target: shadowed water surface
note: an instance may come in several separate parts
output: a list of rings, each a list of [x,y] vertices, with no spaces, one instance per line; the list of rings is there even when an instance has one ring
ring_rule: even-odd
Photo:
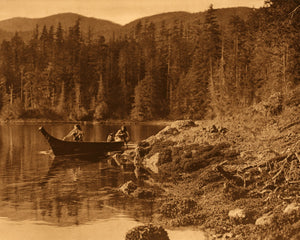
[[[54,158],[49,152],[49,146],[37,129],[39,125],[34,124],[30,125],[0,125],[0,225],[1,239],[9,240],[28,239],[32,240],[37,239],[124,239],[127,231],[137,225],[150,222],[154,211],[154,202],[149,200],[138,200],[125,197],[116,190],[128,180],[134,180],[134,173],[121,171],[108,165],[104,159],[96,158]],[[108,133],[118,130],[119,125],[84,125],[82,127],[85,134],[83,138],[87,141],[104,141]],[[158,132],[164,126],[134,125],[128,127],[132,141],[137,142]],[[65,124],[55,125],[48,124],[44,126],[50,134],[58,138],[64,137],[73,126]],[[174,232],[169,233],[175,240],[183,231]],[[200,234],[189,231],[185,234]]]

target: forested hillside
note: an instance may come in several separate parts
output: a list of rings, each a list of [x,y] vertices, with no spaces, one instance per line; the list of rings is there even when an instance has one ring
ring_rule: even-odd
[[[83,33],[81,19],[77,18],[72,26],[66,29],[59,23],[55,26],[36,26],[31,35],[30,40],[26,41],[17,33],[9,40],[4,40],[1,45],[0,92],[1,119],[46,118],[72,120],[124,119],[145,120],[170,118],[175,119],[189,118],[200,119],[230,114],[237,110],[275,97],[285,102],[292,90],[299,88],[300,19],[299,0],[271,0],[266,2],[265,7],[260,9],[224,9],[216,10],[211,6],[204,14],[174,13],[165,14],[138,20],[117,30],[113,29],[112,37],[107,39],[90,29],[87,34]]]

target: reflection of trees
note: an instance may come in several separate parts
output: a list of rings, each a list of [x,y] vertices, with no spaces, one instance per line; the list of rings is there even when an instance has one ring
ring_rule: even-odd
[[[129,215],[137,219],[147,219],[152,212],[150,204],[143,201],[137,201],[125,198],[116,190],[125,182],[133,178],[133,173],[128,174],[123,173],[115,169],[109,168],[107,164],[102,161],[96,161],[85,159],[55,159],[52,164],[48,172],[42,180],[40,184],[40,202],[39,206],[43,220],[65,226],[65,225],[80,224],[93,220],[110,218],[114,215],[124,214]]]
[[[153,204],[146,201],[140,201],[128,198],[120,194],[117,190],[124,182],[134,179],[133,173],[125,173],[109,167],[105,162],[100,159],[52,159],[47,155],[39,155],[39,151],[48,149],[48,145],[42,141],[38,134],[36,125],[29,126],[18,125],[0,127],[0,138],[2,143],[0,147],[0,217],[9,217],[17,220],[32,219],[41,220],[62,226],[84,223],[98,219],[105,219],[117,215],[126,215],[143,221],[147,221],[152,213],[152,208]],[[52,129],[57,137],[63,136],[65,127],[59,126]]]

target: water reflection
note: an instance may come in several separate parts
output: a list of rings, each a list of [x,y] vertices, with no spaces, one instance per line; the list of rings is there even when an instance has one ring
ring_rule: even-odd
[[[49,147],[37,130],[37,125],[9,125],[0,127],[0,217],[7,217],[14,221],[28,220],[43,221],[56,226],[68,226],[85,224],[98,219],[112,219],[121,215],[144,222],[150,222],[153,210],[153,202],[129,199],[122,196],[117,189],[125,182],[135,178],[133,173],[121,171],[107,164],[106,159],[92,158],[54,158],[48,154],[43,154]],[[86,133],[85,137],[92,141],[105,139],[106,132],[110,132],[117,125],[106,129],[102,126],[95,126],[90,125],[83,127]],[[60,125],[46,125],[48,131],[55,136],[60,137],[68,130],[68,126]],[[134,139],[140,138],[133,128],[129,128]]]
[[[125,182],[129,180],[134,180],[134,175],[130,172],[122,172],[117,169],[111,167],[106,163],[106,159],[86,159],[55,158],[47,173],[39,183],[41,196],[39,204],[43,220],[52,221],[51,218],[55,219],[56,223],[63,226],[73,224],[82,224],[97,219],[106,219],[114,217],[114,215],[122,213],[129,215],[140,220],[147,220],[142,218],[151,218],[152,211],[142,211],[143,215],[135,213],[140,211],[147,205],[147,209],[152,209],[152,203],[147,201],[141,202],[131,202],[120,194],[117,189]]]

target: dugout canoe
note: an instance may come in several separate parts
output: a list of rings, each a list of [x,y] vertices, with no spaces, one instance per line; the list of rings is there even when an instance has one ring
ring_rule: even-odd
[[[45,127],[40,127],[39,130],[43,135],[46,139],[50,146],[55,156],[86,156],[91,155],[100,156],[104,156],[111,152],[122,152],[124,149],[124,142],[83,142],[67,141],[58,139],[49,134],[44,128]]]

